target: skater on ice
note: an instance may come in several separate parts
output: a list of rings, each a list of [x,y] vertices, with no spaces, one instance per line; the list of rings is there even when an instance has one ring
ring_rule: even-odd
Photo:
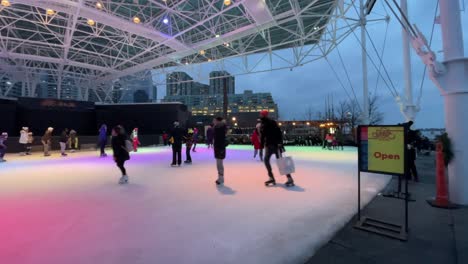
[[[6,142],[8,138],[8,133],[4,132],[0,135],[0,162],[5,162],[6,160],[4,158],[7,148]]]
[[[59,143],[60,143],[61,156],[64,157],[68,156],[67,155],[65,152],[67,143],[69,140],[68,130],[66,127],[62,132],[61,134]]]
[[[132,132],[131,137],[133,145],[133,151],[136,152],[138,151],[138,146],[141,145],[140,140],[139,142],[138,132],[138,128],[134,128]]]
[[[253,145],[254,149],[254,155],[253,157],[255,160],[260,150],[260,160],[263,161],[263,159],[261,149],[262,149],[261,147],[260,136],[257,128],[255,128],[251,137],[251,141]]]
[[[193,152],[196,152],[196,148],[198,140],[198,134],[199,136],[198,132],[199,134],[198,128],[194,128],[193,131]]]
[[[49,126],[42,138],[41,141],[44,147],[44,156],[50,156],[50,153],[49,153],[52,141],[52,135],[54,128]]]
[[[285,150],[283,144],[282,132],[276,121],[273,120],[268,117],[269,113],[266,109],[260,112],[262,124],[261,129],[261,146],[265,148],[265,153],[264,162],[269,176],[269,180],[265,182],[266,186],[272,185],[276,185],[276,181],[273,174],[271,165],[270,160],[272,155],[275,155],[278,160],[280,156]],[[292,176],[289,174],[287,174],[287,182],[284,184],[287,186],[294,186],[294,182]]]
[[[213,132],[214,138],[214,154],[216,161],[218,174],[218,178],[215,183],[218,185],[224,184],[224,166],[223,161],[226,157],[226,150],[227,142],[226,137],[227,131],[227,127],[223,118],[222,117],[218,117],[214,119],[214,128]]]
[[[76,131],[72,129],[69,134],[69,149],[70,149],[72,153],[78,150],[79,148],[79,140]]]
[[[184,134],[182,127],[181,129],[179,122],[175,121],[177,122],[174,122],[174,127],[171,132],[170,135],[171,140],[172,138],[172,147],[173,157],[171,165],[173,167],[177,166],[181,166],[182,154],[181,155],[182,147],[183,136]]]
[[[106,124],[102,124],[99,130],[99,141],[100,153],[100,157],[105,157],[108,155],[105,153],[105,149],[107,142],[107,128]]]
[[[22,149],[24,151],[19,154],[22,156],[27,155],[28,151],[28,134],[29,130],[28,127],[22,127],[21,132],[20,130],[20,135],[19,142],[22,146]]]
[[[119,184],[123,184],[128,183],[128,177],[125,166],[125,162],[130,159],[129,153],[126,147],[126,143],[127,137],[123,131],[122,126],[115,126],[112,131],[112,136],[111,143],[113,151],[113,157],[115,162],[117,166],[120,170],[122,175],[119,181]]]
[[[206,143],[208,147],[209,148],[213,147],[213,132],[214,134],[213,124],[209,124],[211,125],[207,128],[206,135]]]
[[[184,163],[189,164],[193,163],[192,162],[191,154],[192,146],[194,143],[193,137],[194,133],[190,128],[187,134],[184,138],[186,145],[186,159],[184,162]]]

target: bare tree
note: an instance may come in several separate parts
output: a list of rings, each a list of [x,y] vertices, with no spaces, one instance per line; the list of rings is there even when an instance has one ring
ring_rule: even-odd
[[[309,121],[314,119],[314,111],[312,107],[310,105],[306,110],[304,114],[304,116],[305,120]]]
[[[379,97],[376,95],[374,95],[370,94],[369,99],[369,119],[370,125],[377,125],[382,123],[384,119],[384,115],[383,114],[379,109]]]

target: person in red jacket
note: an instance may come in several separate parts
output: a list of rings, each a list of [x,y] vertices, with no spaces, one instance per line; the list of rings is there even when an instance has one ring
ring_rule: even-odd
[[[133,133],[132,131],[131,137],[132,139],[134,152],[137,152],[138,147],[140,144],[140,142],[138,136],[138,128],[134,128]]]
[[[261,147],[260,137],[259,134],[258,129],[255,129],[251,137],[251,141],[254,147],[254,159],[255,159],[259,151],[259,150],[263,149]],[[263,154],[261,150],[260,153],[260,160],[263,161]]]

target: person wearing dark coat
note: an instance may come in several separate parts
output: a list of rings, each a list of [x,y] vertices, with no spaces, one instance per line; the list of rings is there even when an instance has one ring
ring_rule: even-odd
[[[105,157],[108,155],[105,153],[105,149],[107,142],[107,126],[104,124],[102,124],[99,130],[99,135],[98,142],[100,149],[100,157]]]
[[[210,125],[207,130],[206,133],[206,143],[208,147],[209,148],[213,146],[213,132],[214,134],[213,124],[210,124]]]
[[[44,147],[44,156],[50,156],[49,151],[51,146],[52,136],[53,128],[51,127],[49,127],[46,131],[42,138],[41,137],[41,141]]]
[[[66,127],[62,132],[60,136],[60,141],[59,141],[61,153],[62,158],[63,157],[67,156],[66,152],[65,154],[66,146],[66,145],[69,139],[68,130]]]
[[[265,148],[265,152],[264,161],[268,174],[269,180],[265,182],[265,186],[273,185],[277,185],[273,174],[271,165],[270,160],[272,155],[275,155],[278,160],[281,153],[284,152],[282,132],[276,121],[273,120],[268,117],[268,111],[264,110],[260,114],[262,123],[261,130],[261,146]],[[293,186],[294,182],[291,175],[286,175],[288,180],[285,184],[287,186]]]
[[[218,178],[215,183],[218,185],[224,184],[224,166],[223,161],[226,156],[226,150],[227,142],[226,137],[227,131],[227,127],[223,118],[218,116],[214,121],[213,137],[214,141],[214,154],[216,161],[218,174]]]
[[[193,145],[195,141],[194,142],[193,135],[192,130],[191,132],[190,130],[184,138],[186,145],[186,161],[184,161],[184,163],[189,164],[193,163],[192,162],[191,153],[190,154]]]
[[[181,155],[183,140],[184,132],[182,128],[180,126],[178,121],[174,122],[174,128],[172,129],[170,135],[170,139],[171,137],[173,142],[172,145],[173,157],[172,161],[171,166],[180,166],[182,161],[182,153]]]
[[[119,181],[119,184],[123,184],[128,182],[128,176],[126,170],[124,166],[125,162],[130,159],[129,153],[126,147],[126,143],[127,137],[124,132],[121,126],[115,126],[112,131],[112,136],[111,143],[113,151],[113,157],[115,162],[117,166],[121,171],[122,175]]]

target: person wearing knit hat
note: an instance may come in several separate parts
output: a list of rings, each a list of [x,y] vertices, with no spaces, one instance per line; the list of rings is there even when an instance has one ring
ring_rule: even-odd
[[[281,130],[276,121],[273,120],[268,117],[268,111],[264,110],[260,112],[260,118],[262,123],[261,128],[261,148],[265,148],[265,153],[264,160],[265,166],[268,172],[269,180],[265,182],[265,186],[273,185],[277,185],[273,174],[272,169],[270,162],[271,156],[275,155],[278,160],[281,153],[285,151],[283,145],[283,139]],[[294,186],[294,182],[292,176],[289,174],[287,174],[287,181],[285,184],[287,187]]]

